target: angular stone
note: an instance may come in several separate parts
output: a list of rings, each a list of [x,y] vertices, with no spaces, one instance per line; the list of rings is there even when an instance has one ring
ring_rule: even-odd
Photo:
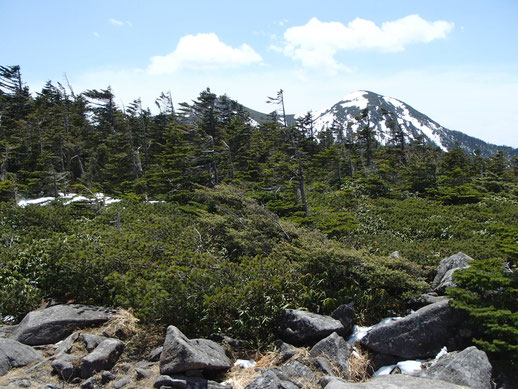
[[[110,370],[115,365],[125,348],[124,343],[116,339],[107,339],[102,342],[89,354],[83,358],[79,366],[80,374],[81,378],[87,378],[91,376],[96,372],[104,370]]]
[[[245,389],[300,389],[299,386],[287,378],[288,377],[279,376],[277,369],[269,369],[263,373],[246,386]]]
[[[127,385],[131,382],[132,378],[132,376],[131,375],[127,375],[115,382],[114,383],[113,385],[114,389],[119,389]]]
[[[299,381],[300,378],[302,381],[311,382],[315,380],[315,375],[311,369],[298,361],[294,360],[280,366],[280,370],[293,380]]]
[[[98,307],[72,304],[70,305],[58,305],[28,313],[20,323],[16,329],[11,335],[11,339],[30,345],[39,345],[55,343],[65,338],[75,330],[91,326],[100,325],[109,320],[113,315],[114,311],[110,309]]]
[[[24,366],[35,361],[43,359],[42,355],[31,347],[11,339],[0,339],[0,376],[4,375],[13,368]]]
[[[166,336],[160,360],[160,374],[171,375],[184,372],[191,370],[216,371],[227,370],[232,366],[230,360],[226,355],[224,350],[221,346],[214,342],[206,339],[189,339],[177,328],[173,326],[169,326],[167,330]]]
[[[486,353],[473,346],[462,351],[449,353],[443,356],[431,366],[421,373],[420,376],[433,379],[438,379],[460,385],[464,385],[474,389],[487,389],[491,388],[491,377],[492,367],[487,357]]]
[[[455,270],[464,268],[469,267],[468,262],[474,259],[461,252],[458,253],[453,255],[440,261],[437,269],[437,273],[432,283],[436,291],[441,294],[444,293],[446,287],[454,286],[452,275]]]
[[[279,351],[280,355],[281,361],[285,361],[289,359],[295,355],[297,351],[296,352],[296,348],[291,345],[279,340],[275,342],[275,344]]]
[[[434,380],[401,374],[394,375],[388,375],[375,377],[366,382],[360,383],[343,382],[343,380],[333,379],[323,388],[326,389],[468,389],[464,386],[461,386],[438,380]]]
[[[80,332],[75,332],[73,333],[63,340],[57,343],[57,348],[54,353],[55,356],[59,356],[61,354],[65,353],[69,353],[69,352],[73,345],[75,341],[79,338],[80,334]]]
[[[93,350],[102,342],[108,338],[103,336],[88,334],[83,333],[81,336],[86,348],[89,352]]]
[[[140,368],[136,368],[135,371],[137,375],[137,379],[143,379],[150,378],[153,374],[153,372],[152,371]]]
[[[154,362],[156,362],[160,360],[160,357],[163,350],[163,346],[159,346],[161,347],[156,348],[149,353],[148,360]]]
[[[52,362],[51,365],[52,368],[63,381],[69,381],[73,378],[77,376],[79,372],[78,368],[80,357],[67,354],[63,353],[60,357]]]
[[[329,316],[325,316],[300,310],[285,309],[280,321],[279,336],[282,340],[290,344],[297,346],[313,345],[320,340],[328,336],[334,332],[341,334],[345,334],[345,330],[341,322]]]
[[[339,306],[331,313],[331,317],[341,322],[344,328],[343,333],[344,336],[350,333],[353,327],[354,317],[354,311],[353,304],[352,303],[348,304],[343,304]]]
[[[426,306],[400,320],[390,322],[372,329],[359,341],[362,345],[378,353],[388,354],[400,357],[404,359],[425,359],[435,356],[445,345],[450,349],[457,349],[464,340],[456,336],[462,332],[459,328],[464,320],[462,315],[449,306],[448,300]]]
[[[339,373],[348,379],[350,377],[349,366],[349,358],[353,348],[340,336],[336,333],[332,333],[331,335],[317,343],[310,351],[310,355],[313,357],[324,356],[331,361],[331,363],[339,369]]]

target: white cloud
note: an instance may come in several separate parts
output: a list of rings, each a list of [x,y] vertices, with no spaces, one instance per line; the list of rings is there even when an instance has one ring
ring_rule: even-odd
[[[94,37],[96,38],[100,38],[100,34],[97,32],[93,32]]]
[[[380,28],[372,21],[357,18],[346,25],[339,22],[322,22],[313,17],[306,25],[291,27],[284,32],[284,54],[301,62],[303,67],[324,69],[331,73],[335,73],[340,70],[348,69],[334,58],[339,51],[362,49],[375,50],[385,52],[394,52],[403,51],[408,45],[420,43],[427,43],[437,39],[445,38],[454,27],[453,23],[442,21],[429,22],[423,19],[418,15],[410,15],[398,20],[382,23]]]
[[[125,23],[121,21],[113,18],[110,18],[109,21],[112,25],[117,26],[123,26],[124,24]]]
[[[208,34],[186,35],[180,39],[176,48],[173,52],[163,56],[155,56],[151,58],[151,63],[147,70],[151,74],[171,74],[183,68],[202,69],[232,68],[262,62],[262,57],[253,50],[249,45],[243,44],[238,48],[231,47],[220,41],[217,35],[213,33]]]
[[[125,25],[131,27],[133,26],[131,22],[126,20],[127,21],[121,21],[114,18],[110,18],[109,21],[111,24],[118,27],[125,26]]]

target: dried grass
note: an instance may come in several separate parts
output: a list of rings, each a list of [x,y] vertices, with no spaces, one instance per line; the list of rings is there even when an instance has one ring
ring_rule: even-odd
[[[130,338],[137,334],[138,330],[137,326],[138,320],[133,314],[131,309],[125,310],[127,309],[118,308],[114,316],[107,321],[103,326],[99,327],[97,331],[104,336],[125,340]]]
[[[356,382],[364,382],[368,380],[371,376],[373,372],[371,361],[369,354],[359,346],[355,346],[355,349],[357,356],[352,353],[349,358],[349,366],[350,380]]]

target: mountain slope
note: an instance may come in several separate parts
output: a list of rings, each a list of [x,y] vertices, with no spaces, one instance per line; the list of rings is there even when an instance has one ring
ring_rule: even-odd
[[[457,145],[472,155],[478,149],[483,156],[491,155],[501,150],[510,156],[518,155],[518,150],[510,147],[493,145],[460,132],[447,129],[402,101],[367,91],[357,91],[348,95],[339,102],[328,108],[313,113],[313,125],[315,134],[330,128],[343,131],[345,135],[353,133],[360,129],[360,125],[356,117],[361,114],[362,110],[368,109],[368,117],[369,125],[374,128],[377,140],[382,144],[390,144],[392,135],[388,124],[390,119],[396,121],[400,129],[404,132],[406,141],[412,141],[422,136],[426,143],[433,144],[445,151]],[[300,113],[296,118],[305,116]]]

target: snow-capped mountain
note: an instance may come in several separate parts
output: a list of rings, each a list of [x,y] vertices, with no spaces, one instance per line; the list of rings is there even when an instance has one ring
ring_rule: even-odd
[[[364,109],[368,108],[368,117],[364,120],[369,122],[369,126],[374,129],[377,140],[382,144],[389,144],[392,137],[389,121],[395,121],[403,132],[407,143],[422,136],[425,142],[435,145],[445,151],[457,145],[469,153],[474,153],[478,148],[483,156],[491,155],[500,150],[504,150],[509,156],[518,155],[518,150],[510,147],[493,145],[460,132],[447,129],[402,101],[367,91],[357,91],[348,95],[332,106],[312,113],[313,121],[313,127],[315,134],[333,128],[342,130],[345,135],[356,132],[362,124],[356,119]],[[306,114],[297,114],[294,119],[304,117]]]

